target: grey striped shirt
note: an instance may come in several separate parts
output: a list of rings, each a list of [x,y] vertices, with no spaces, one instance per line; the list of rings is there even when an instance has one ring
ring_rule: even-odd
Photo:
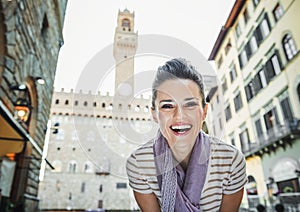
[[[210,155],[206,180],[201,194],[200,205],[202,211],[218,211],[220,208],[222,198],[222,194],[232,194],[242,189],[247,181],[246,172],[246,163],[243,154],[235,147],[225,143],[216,138],[209,137],[211,145],[210,151]],[[161,193],[157,181],[153,150],[154,140],[151,140],[139,148],[128,158],[126,167],[130,185],[134,191],[145,194],[154,193],[161,204]]]

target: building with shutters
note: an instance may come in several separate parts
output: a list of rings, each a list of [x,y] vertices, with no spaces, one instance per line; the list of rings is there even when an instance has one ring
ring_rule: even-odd
[[[300,39],[300,29],[298,25],[300,2],[292,0],[283,1],[265,0],[237,0],[220,32],[208,60],[214,60],[218,77],[220,81],[218,88],[211,99],[212,109],[218,108],[219,113],[215,114],[214,120],[220,123],[213,123],[211,131],[217,135],[224,137],[226,141],[240,148],[246,157],[247,163],[248,183],[246,187],[246,207],[254,207],[259,203],[265,204],[270,208],[280,202],[292,210],[299,210],[299,196],[300,188],[299,184],[300,158],[299,154],[300,148],[300,60],[299,55]],[[222,135],[217,134],[222,131]]]

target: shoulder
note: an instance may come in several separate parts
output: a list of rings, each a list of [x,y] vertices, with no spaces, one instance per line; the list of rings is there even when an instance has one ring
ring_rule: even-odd
[[[231,144],[229,144],[220,139],[215,137],[209,136],[211,147],[211,152],[214,153],[230,155],[234,156],[237,155],[243,156],[242,152],[235,146]]]
[[[145,170],[151,170],[152,173],[154,169],[155,171],[154,154],[153,150],[154,140],[151,140],[139,147],[134,151],[132,153],[127,160],[127,169],[136,170],[136,171],[139,170],[139,172],[145,172]]]
[[[154,140],[151,140],[149,141],[136,149],[131,155],[131,157],[139,158],[148,157],[146,156],[150,157],[153,156],[154,152],[153,151]]]
[[[235,170],[244,170],[246,165],[246,161],[244,155],[238,148],[233,145],[226,143],[218,138],[210,137],[211,149],[210,154],[211,152],[211,158],[210,156],[211,161],[211,165],[222,168],[223,170],[224,168],[228,169],[228,171],[232,172]]]

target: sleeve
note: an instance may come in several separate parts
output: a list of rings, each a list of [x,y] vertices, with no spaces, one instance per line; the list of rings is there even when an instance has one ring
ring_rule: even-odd
[[[246,167],[246,163],[244,155],[238,150],[236,150],[236,152],[234,156],[232,161],[232,165],[229,177],[228,183],[225,188],[224,190],[224,194],[231,194],[235,193],[239,191],[244,187],[247,182]]]
[[[152,193],[152,190],[149,185],[144,174],[143,175],[143,170],[138,164],[137,159],[134,152],[133,152],[127,160],[126,167],[127,175],[129,180],[129,184],[132,189],[137,192],[144,194],[148,194]]]

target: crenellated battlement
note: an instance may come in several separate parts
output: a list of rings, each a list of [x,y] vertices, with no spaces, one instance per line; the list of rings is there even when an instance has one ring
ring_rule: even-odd
[[[151,120],[151,114],[150,107],[151,100],[150,98],[146,98],[142,95],[139,96],[130,100],[126,99],[119,99],[114,96],[112,96],[108,93],[104,95],[99,92],[93,95],[91,91],[85,92],[81,90],[79,92],[75,92],[72,88],[69,93],[63,89],[59,92],[54,92],[52,102],[51,115],[75,116],[79,116],[101,118],[105,118],[119,120]]]

